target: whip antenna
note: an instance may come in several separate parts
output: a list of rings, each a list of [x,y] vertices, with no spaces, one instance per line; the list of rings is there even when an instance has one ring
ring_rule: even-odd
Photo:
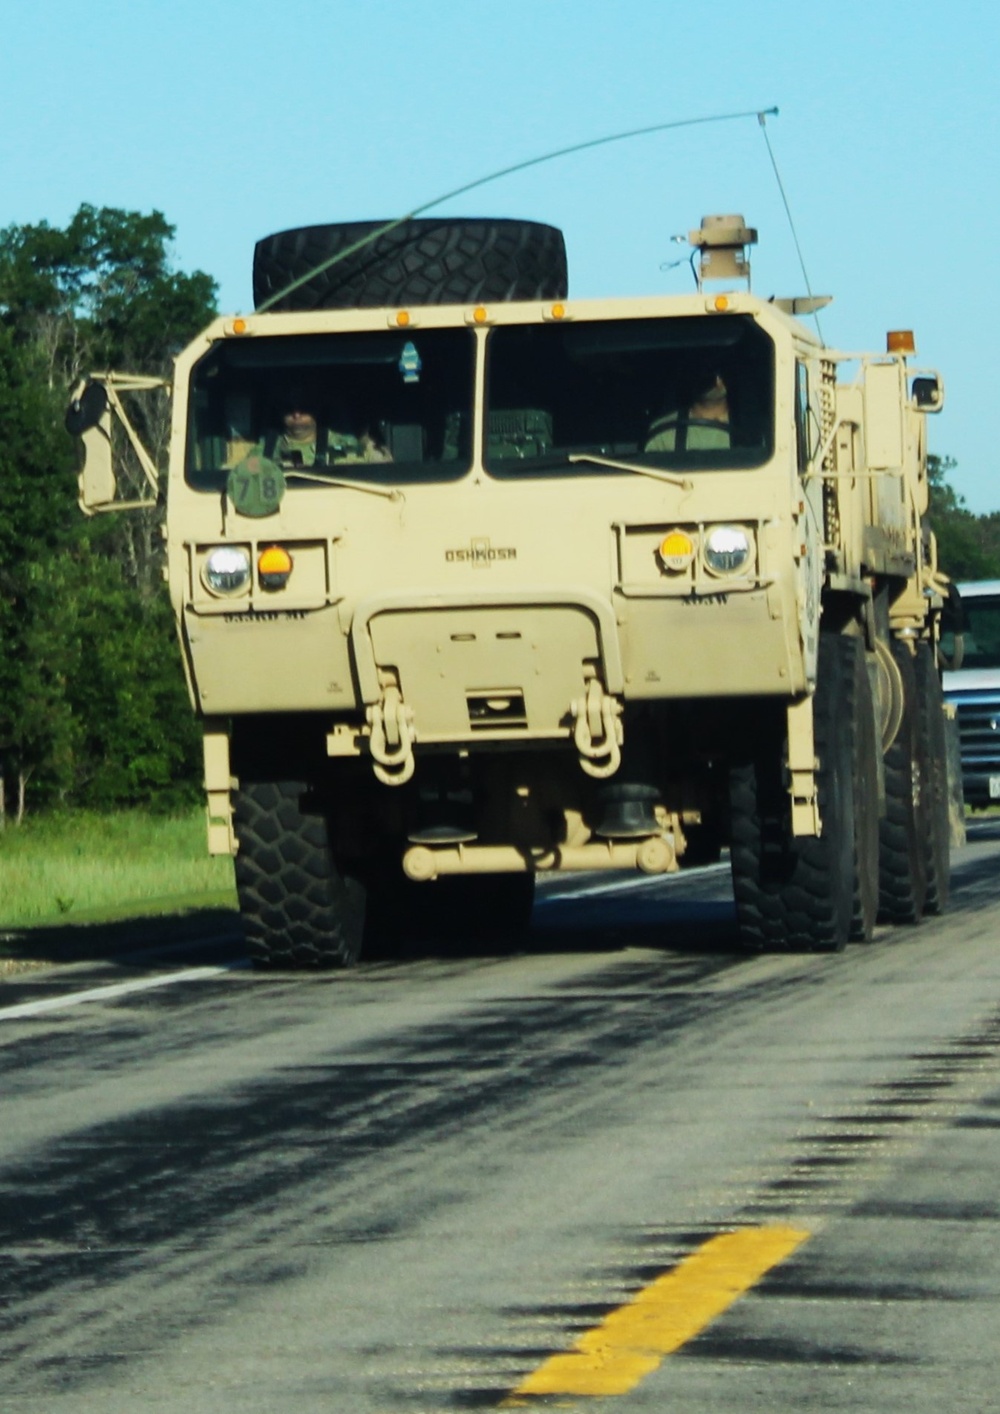
[[[790,206],[769,138],[766,127],[766,116],[778,110],[763,110],[757,114],[759,124],[785,210],[806,288],[807,295],[812,298],[813,294]],[[813,315],[820,338],[825,344],[818,314],[814,311]]]
[[[753,110],[676,120],[605,136],[564,147],[505,167],[456,188],[421,205],[404,215],[389,222],[316,266],[284,287],[257,306],[258,312],[264,312],[275,303],[319,274],[407,222],[450,200],[501,178],[540,164],[578,152],[655,133],[692,126],[733,121],[756,117],[763,127],[764,115],[778,115],[777,106],[762,110]]]

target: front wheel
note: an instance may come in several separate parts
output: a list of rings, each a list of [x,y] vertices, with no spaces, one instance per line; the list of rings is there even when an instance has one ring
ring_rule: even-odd
[[[818,801],[822,830],[818,838],[791,835],[790,803],[782,765],[782,743],[776,732],[773,740],[759,743],[750,760],[734,767],[731,777],[731,861],[739,927],[743,941],[755,948],[839,951],[850,938],[869,939],[873,930],[877,897],[877,801],[874,715],[862,641],[855,637],[828,635],[821,638],[817,687],[813,703]]]
[[[919,921],[924,912],[928,886],[928,860],[927,855],[929,762],[925,724],[918,691],[915,661],[905,643],[894,639],[892,646],[893,657],[903,682],[903,712],[897,735],[885,754],[886,813],[880,825],[879,920],[889,924],[912,924]]]
[[[300,781],[243,783],[234,795],[234,821],[238,844],[235,865],[236,884],[247,947],[255,965],[263,967],[311,968],[345,966],[357,960],[363,939],[366,891],[360,880],[341,869],[331,853],[325,816],[302,810],[302,797],[307,787]]]

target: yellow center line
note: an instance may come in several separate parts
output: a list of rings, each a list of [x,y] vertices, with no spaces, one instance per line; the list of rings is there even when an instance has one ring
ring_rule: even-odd
[[[550,1357],[519,1385],[501,1408],[521,1407],[521,1397],[551,1394],[602,1396],[625,1394],[661,1365],[663,1359],[700,1333],[712,1321],[810,1236],[809,1232],[783,1227],[742,1229],[718,1235],[639,1292],[628,1304],[616,1309],[577,1341],[571,1351]]]

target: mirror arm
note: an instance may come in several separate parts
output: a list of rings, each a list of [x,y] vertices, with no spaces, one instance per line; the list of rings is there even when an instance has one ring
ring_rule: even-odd
[[[154,496],[158,494],[159,475],[158,470],[135,430],[118,395],[117,388],[129,389],[144,388],[169,387],[167,380],[150,378],[141,380],[137,377],[108,375],[116,378],[116,382],[105,382],[109,403],[122,426],[131,445]]]

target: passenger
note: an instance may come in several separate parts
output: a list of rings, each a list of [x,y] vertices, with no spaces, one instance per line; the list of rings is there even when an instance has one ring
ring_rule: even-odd
[[[684,450],[697,451],[728,449],[731,445],[730,417],[727,388],[722,378],[716,374],[714,381],[700,392],[691,403],[686,413],[673,411],[655,420],[650,429],[650,434],[645,446],[647,452]]]

